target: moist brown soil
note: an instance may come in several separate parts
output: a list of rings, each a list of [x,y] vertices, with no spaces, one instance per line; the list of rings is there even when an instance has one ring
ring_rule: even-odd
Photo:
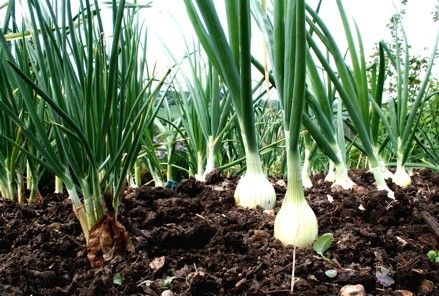
[[[126,227],[136,251],[127,258],[117,257],[100,268],[92,269],[87,260],[84,240],[79,224],[74,217],[69,200],[59,195],[47,195],[39,205],[14,204],[0,199],[0,295],[159,295],[168,288],[176,295],[289,295],[293,254],[293,248],[284,248],[272,237],[274,216],[259,209],[253,210],[235,207],[233,197],[236,181],[215,176],[210,183],[202,184],[189,180],[181,182],[176,191],[147,187],[127,193],[120,206],[119,221]],[[418,295],[439,295],[439,265],[428,262],[426,254],[430,249],[439,249],[439,238],[423,219],[422,212],[428,211],[433,217],[439,217],[439,175],[426,170],[415,172],[414,184],[403,190],[389,184],[395,191],[396,201],[389,200],[385,193],[374,190],[372,175],[363,171],[351,171],[351,177],[359,186],[353,191],[336,190],[323,181],[323,175],[315,175],[314,180],[315,187],[307,191],[307,198],[318,217],[320,234],[330,232],[334,234],[335,242],[325,255],[337,263],[326,262],[310,249],[297,251],[295,295],[337,295],[343,286],[349,284],[363,284],[368,295],[403,295],[396,290],[408,290]],[[277,212],[285,190],[280,181],[275,186],[278,195]],[[393,285],[389,278],[377,276],[377,272],[390,269]],[[324,273],[329,269],[337,269],[337,276],[331,279]]]

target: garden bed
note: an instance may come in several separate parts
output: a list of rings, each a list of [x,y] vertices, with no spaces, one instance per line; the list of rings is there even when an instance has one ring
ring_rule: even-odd
[[[189,179],[180,183],[175,192],[161,188],[144,187],[137,191],[127,191],[120,208],[119,219],[129,232],[136,251],[125,258],[117,257],[103,268],[91,269],[86,257],[84,239],[78,223],[73,214],[70,202],[60,195],[47,195],[40,204],[30,206],[16,204],[0,199],[0,295],[159,295],[168,288],[176,295],[289,295],[293,248],[284,248],[272,237],[274,218],[273,213],[234,207],[233,195],[236,182],[216,176],[205,185]],[[400,295],[396,290],[408,290],[418,295],[439,295],[439,265],[430,263],[426,255],[428,251],[439,247],[439,237],[426,222],[425,213],[439,217],[439,175],[426,170],[419,170],[413,178],[414,184],[405,189],[394,187],[396,200],[387,199],[386,192],[374,191],[372,175],[363,171],[351,171],[351,177],[359,186],[353,191],[339,191],[323,181],[323,175],[314,176],[315,187],[307,191],[307,197],[319,220],[319,234],[330,232],[334,234],[335,242],[326,255],[340,264],[330,264],[310,249],[297,251],[295,295],[337,295],[343,286],[349,284],[362,284],[369,295]],[[285,190],[281,181],[275,185],[278,196],[277,212]],[[325,273],[329,269],[337,269],[337,276],[331,280]],[[377,272],[390,270],[388,276],[377,276]]]

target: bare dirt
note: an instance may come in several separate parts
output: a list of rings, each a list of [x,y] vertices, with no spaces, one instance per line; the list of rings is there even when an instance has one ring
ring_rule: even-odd
[[[136,191],[127,191],[120,208],[119,221],[127,229],[136,251],[126,258],[117,257],[103,267],[92,269],[87,259],[84,239],[80,227],[73,214],[69,200],[60,195],[47,195],[39,205],[13,204],[0,198],[0,295],[159,295],[169,289],[176,295],[289,295],[293,248],[284,248],[272,237],[274,216],[259,210],[252,210],[235,207],[233,197],[236,181],[215,176],[210,183],[202,184],[189,180],[181,182],[175,191],[160,188],[144,187]],[[403,190],[389,184],[395,191],[396,200],[387,199],[385,192],[374,191],[372,175],[363,171],[351,171],[351,177],[359,186],[353,191],[336,190],[323,181],[323,175],[315,175],[314,180],[315,187],[307,191],[307,198],[318,217],[320,234],[332,232],[336,241],[326,254],[333,262],[325,261],[310,249],[297,251],[295,295],[337,295],[343,286],[349,284],[363,284],[368,295],[402,295],[396,290],[408,290],[418,295],[439,295],[439,265],[431,263],[426,255],[429,250],[439,248],[439,237],[426,222],[425,212],[437,220],[439,216],[439,175],[426,170],[416,171],[413,185]],[[279,209],[285,189],[279,182],[275,187],[278,194],[278,202],[275,212]],[[324,272],[334,268],[337,272],[336,278],[329,278]]]

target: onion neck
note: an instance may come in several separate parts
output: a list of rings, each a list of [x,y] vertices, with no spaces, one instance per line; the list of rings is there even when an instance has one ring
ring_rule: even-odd
[[[370,162],[370,171],[373,173],[376,184],[378,190],[383,190],[387,191],[387,196],[392,199],[395,199],[394,194],[394,193],[388,186],[385,180],[384,175],[383,169],[376,160],[374,162]]]
[[[355,184],[350,178],[348,174],[348,170],[345,158],[341,150],[339,150],[337,145],[337,155],[340,162],[334,165],[335,167],[335,174],[332,186],[336,186],[338,185],[342,187],[344,189],[351,189]]]
[[[410,185],[411,183],[411,178],[406,169],[403,161],[404,153],[402,145],[402,141],[399,137],[397,140],[397,153],[396,157],[397,163],[397,167],[395,172],[392,177],[392,181],[397,185],[404,188]]]
[[[245,150],[246,158],[246,173],[244,174],[264,174],[263,172],[262,165],[259,154],[258,150],[254,147],[249,146],[246,137],[243,133],[242,137]]]
[[[300,159],[300,155],[298,147],[290,147],[290,143],[288,133],[288,131],[285,131],[285,138],[287,150],[286,157],[287,155],[287,189],[283,203],[283,205],[287,205],[301,203],[305,201],[304,195],[304,191],[301,174],[301,169],[300,167],[301,163]]]
[[[331,182],[331,183],[335,181],[336,180],[335,169],[335,165],[330,159],[329,161],[329,165],[327,174],[325,178],[326,183],[327,182]]]
[[[72,202],[73,208],[74,213],[78,220],[79,220],[81,228],[85,238],[86,242],[88,242],[89,238],[89,233],[91,226],[89,223],[86,211],[84,206],[81,202],[75,186],[68,186],[71,184],[66,184],[66,188],[69,197]]]
[[[310,188],[313,186],[311,178],[311,163],[310,159],[311,155],[311,147],[310,149],[309,145],[305,145],[304,154],[304,160],[301,172],[301,174],[303,185],[306,188]]]
[[[197,166],[197,170],[195,175],[194,176],[197,181],[203,182],[205,181],[204,168],[204,157],[203,153],[199,152],[197,152],[197,162],[196,160]]]
[[[215,167],[216,157],[216,144],[212,136],[209,136],[208,143],[208,150],[207,155],[206,166],[204,174],[204,177],[213,171]]]
[[[57,176],[55,176],[55,189],[54,193],[58,194],[62,194],[63,192],[63,183],[62,179]]]

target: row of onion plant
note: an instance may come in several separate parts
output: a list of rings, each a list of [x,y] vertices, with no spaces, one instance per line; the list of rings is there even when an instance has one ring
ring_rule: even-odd
[[[110,40],[106,34],[98,2],[79,1],[80,11],[75,17],[72,13],[71,2],[67,0],[57,9],[48,2],[44,5],[38,1],[28,1],[30,41],[26,44],[34,54],[29,57],[34,77],[21,70],[19,64],[3,34],[0,35],[2,54],[1,58],[13,87],[21,95],[16,97],[22,100],[23,110],[16,110],[9,104],[1,103],[4,113],[22,130],[25,137],[41,154],[41,158],[22,147],[6,134],[4,138],[29,157],[38,161],[57,176],[64,184],[87,242],[89,259],[94,266],[100,265],[117,253],[127,251],[132,247],[123,227],[116,219],[122,189],[125,183],[127,173],[131,170],[140,150],[142,132],[152,119],[147,111],[154,107],[154,100],[162,83],[147,77],[142,77],[137,69],[146,55],[138,49],[140,32],[134,32],[132,28],[142,29],[128,16],[136,11],[125,5],[125,1],[113,1],[111,6],[113,14],[113,30]],[[29,121],[35,128],[31,129],[21,116],[22,111],[29,114]],[[142,87],[132,87],[131,79],[140,79]],[[43,115],[36,101],[43,102],[47,110]],[[49,123],[53,129],[45,129],[45,123]],[[109,241],[103,241],[101,237],[106,237]]]
[[[301,179],[301,160],[299,150],[299,140],[305,96],[306,66],[303,62],[306,58],[305,1],[275,1],[273,34],[268,44],[274,66],[274,75],[283,113],[283,122],[287,160],[287,173],[288,185],[284,202],[275,220],[275,235],[286,245],[306,246],[313,242],[317,234],[317,221],[315,215],[304,198],[304,191]],[[259,205],[265,208],[273,207],[272,187],[263,175],[255,140],[254,120],[251,85],[251,57],[250,53],[251,33],[250,1],[225,1],[228,24],[228,40],[219,19],[213,1],[185,1],[186,6],[195,30],[211,62],[217,69],[230,91],[238,117],[246,153],[247,171],[238,184],[235,194],[237,205],[252,207]],[[262,196],[263,192],[271,195]]]
[[[307,39],[313,53],[317,58],[331,80],[349,115],[349,119],[348,124],[355,132],[361,142],[361,148],[368,159],[370,169],[374,176],[378,189],[387,191],[390,198],[394,198],[394,193],[388,186],[385,181],[386,168],[384,163],[379,154],[380,149],[376,131],[380,121],[375,109],[371,108],[371,99],[376,105],[381,106],[382,100],[382,92],[385,76],[378,73],[379,80],[373,81],[377,84],[372,86],[368,80],[367,69],[362,41],[360,33],[357,27],[358,45],[358,49],[354,40],[348,20],[341,1],[337,0],[337,3],[348,43],[348,53],[351,59],[352,69],[348,67],[337,43],[324,22],[314,10],[308,6],[307,10],[309,14],[308,23],[318,37],[318,40],[323,43],[335,65],[335,70],[330,61],[315,40],[308,35]],[[384,72],[384,67],[379,67],[380,71]],[[376,89],[375,93],[371,92]]]
[[[0,37],[0,136],[4,145],[0,145],[0,195],[16,201],[25,201],[24,187],[29,186],[31,202],[39,198],[38,181],[44,168],[56,176],[56,192],[67,191],[89,247],[89,257],[95,266],[102,264],[109,249],[100,244],[103,223],[109,224],[122,240],[104,244],[116,250],[126,250],[131,248],[123,226],[116,219],[121,194],[125,186],[142,186],[142,171],[146,167],[156,186],[173,187],[181,172],[202,181],[216,167],[243,174],[237,185],[235,196],[237,205],[253,208],[273,209],[277,197],[264,171],[285,173],[288,183],[284,201],[275,221],[275,235],[284,245],[308,246],[317,235],[317,219],[304,197],[304,188],[312,185],[310,177],[312,158],[318,150],[328,157],[330,165],[326,179],[349,190],[354,184],[348,175],[348,147],[354,147],[366,157],[379,189],[387,190],[390,198],[394,196],[385,181],[386,168],[381,153],[386,147],[391,149],[398,167],[393,182],[403,186],[409,183],[403,168],[413,150],[409,148],[414,141],[426,147],[430,146],[416,138],[420,111],[432,94],[428,92],[433,55],[416,98],[408,98],[408,46],[404,34],[402,50],[398,44],[393,51],[383,42],[379,44],[378,61],[371,66],[367,65],[360,33],[357,27],[355,39],[341,0],[336,1],[348,44],[347,59],[319,14],[302,0],[277,0],[265,7],[255,0],[225,1],[226,27],[222,23],[213,0],[185,0],[187,11],[204,52],[197,46],[190,47],[186,44],[187,53],[182,61],[176,61],[172,77],[157,80],[148,68],[145,31],[136,14],[140,7],[120,1],[111,1],[112,31],[110,35],[103,26],[102,10],[97,1],[80,0],[78,13],[73,16],[73,2],[66,0],[58,7],[35,0],[29,2],[23,27],[19,30],[12,17],[14,0],[10,2],[7,22]],[[264,36],[272,69],[266,62],[264,67],[251,55],[251,13]],[[383,100],[386,78],[386,61],[396,70],[397,95],[388,102]],[[252,69],[260,71],[263,77],[256,82],[252,80]]]
[[[439,29],[435,41],[432,47],[432,51],[424,77],[414,98],[410,98],[410,60],[409,47],[404,29],[402,27],[400,18],[398,18],[394,30],[394,45],[395,51],[392,51],[389,46],[382,41],[382,46],[386,53],[392,67],[394,67],[396,73],[396,95],[389,100],[387,113],[374,104],[385,123],[387,135],[393,147],[393,150],[396,155],[396,170],[392,178],[393,182],[402,187],[406,187],[411,184],[411,178],[407,172],[405,166],[409,155],[412,150],[418,123],[421,116],[421,111],[426,101],[438,92],[429,93],[430,76],[435,58],[439,39]],[[399,32],[402,35],[400,44]]]
[[[0,136],[5,139],[0,146],[0,195],[13,201],[24,202],[27,200],[30,203],[34,202],[40,198],[38,186],[43,170],[41,164],[33,158],[29,157],[18,148],[16,144],[27,149],[33,153],[40,157],[39,153],[24,136],[23,129],[16,125],[5,112],[0,112]],[[28,63],[29,57],[33,54],[32,50],[28,49],[23,38],[29,34],[24,25],[18,26],[16,14],[16,2],[11,0],[8,4],[4,20],[3,32],[7,41],[16,40],[13,50],[17,60],[17,66],[31,77],[32,73]],[[33,131],[35,127],[29,120],[29,113],[22,112],[23,106],[22,93],[16,91],[16,87],[13,82],[9,78],[9,67],[3,63],[0,66],[1,75],[0,82],[1,86],[0,95],[0,101],[11,108],[17,114],[21,121],[26,122],[26,128]],[[44,115],[45,109],[39,102],[34,93],[30,93],[34,101],[39,105],[37,109],[40,115]],[[27,197],[24,189],[28,189],[30,193]],[[6,140],[12,138],[13,142]]]

